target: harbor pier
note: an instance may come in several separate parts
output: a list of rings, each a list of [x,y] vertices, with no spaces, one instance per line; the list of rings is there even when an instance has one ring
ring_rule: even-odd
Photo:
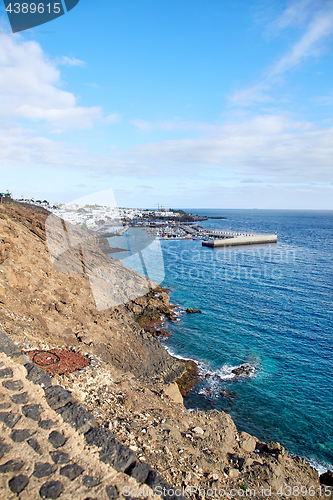
[[[231,236],[216,238],[216,234],[214,237],[217,239],[211,239],[206,241],[202,241],[202,246],[213,247],[234,246],[241,245],[258,244],[273,243],[277,243],[277,234],[241,234],[235,232],[234,236]]]

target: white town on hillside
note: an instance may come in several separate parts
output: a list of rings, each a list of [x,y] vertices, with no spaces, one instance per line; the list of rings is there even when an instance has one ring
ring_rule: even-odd
[[[92,229],[97,229],[104,225],[122,225],[122,221],[146,220],[160,217],[174,219],[180,216],[180,213],[166,209],[153,210],[149,209],[125,208],[111,207],[95,205],[87,205],[67,204],[55,203],[51,205],[46,201],[27,199],[20,199],[16,201],[37,205],[46,209],[58,217],[74,225],[78,225]]]

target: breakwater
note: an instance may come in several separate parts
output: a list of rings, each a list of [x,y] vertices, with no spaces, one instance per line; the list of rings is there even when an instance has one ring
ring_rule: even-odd
[[[237,236],[220,239],[217,239],[205,241],[202,241],[202,246],[213,247],[231,246],[242,245],[256,244],[273,243],[277,243],[277,234],[253,234],[255,235]]]

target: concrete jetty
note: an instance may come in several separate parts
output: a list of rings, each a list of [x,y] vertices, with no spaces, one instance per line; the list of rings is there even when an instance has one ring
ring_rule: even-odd
[[[232,246],[243,245],[256,244],[273,243],[277,243],[277,234],[251,234],[253,235],[237,236],[220,239],[211,240],[205,241],[201,241],[203,246],[213,247]]]

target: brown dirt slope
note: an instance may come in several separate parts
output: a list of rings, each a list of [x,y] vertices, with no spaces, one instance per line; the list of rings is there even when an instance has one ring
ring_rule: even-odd
[[[97,310],[88,278],[83,269],[77,269],[79,251],[75,248],[66,260],[66,266],[60,266],[58,261],[52,266],[48,251],[45,233],[45,221],[48,214],[12,204],[5,204],[0,207],[0,321],[3,329],[13,340],[58,345],[69,345],[81,350],[99,355],[103,360],[139,376],[161,377],[167,381],[172,381],[184,372],[184,364],[175,359],[168,354],[157,339],[142,329],[124,305],[101,311]],[[127,282],[145,280],[118,262],[112,260],[100,250],[98,241],[92,241],[88,260],[84,261],[85,267],[105,266],[113,276],[118,288],[118,294],[125,302],[128,292]],[[74,271],[81,270],[81,275],[68,269],[73,261]],[[163,305],[163,294],[154,301]],[[64,272],[54,270],[58,265]]]

